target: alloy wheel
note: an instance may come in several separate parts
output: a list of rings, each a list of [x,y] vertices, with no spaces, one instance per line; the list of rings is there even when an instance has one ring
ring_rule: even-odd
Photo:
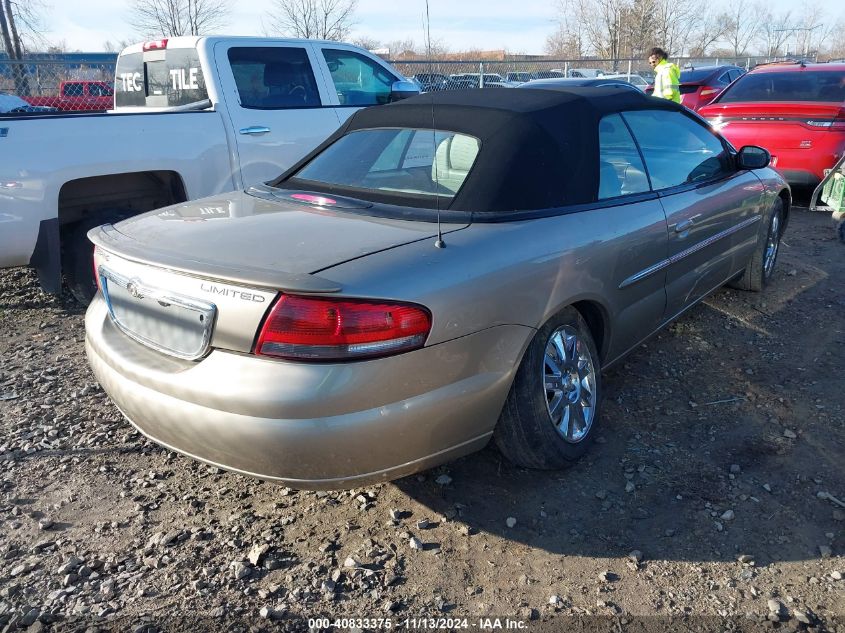
[[[779,248],[780,234],[780,213],[775,213],[772,219],[769,232],[767,238],[764,254],[764,267],[763,271],[765,279],[769,278],[773,270]]]
[[[570,326],[562,326],[553,333],[547,343],[544,356],[544,379],[547,409],[552,423],[558,433],[566,442],[574,444],[583,440],[588,434],[594,421],[597,401],[595,368],[589,348],[576,329]]]

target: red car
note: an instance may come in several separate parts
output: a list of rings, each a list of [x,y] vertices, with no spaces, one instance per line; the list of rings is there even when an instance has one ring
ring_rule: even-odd
[[[699,113],[736,147],[753,144],[765,147],[772,155],[771,165],[783,174],[791,185],[814,186],[820,182],[826,169],[830,169],[845,152],[845,64],[790,62],[761,65],[740,78],[722,93],[712,104],[701,109]]]
[[[686,68],[681,71],[679,89],[681,97],[681,103],[688,108],[695,111],[710,103],[730,84],[738,78],[746,73],[745,69],[732,65],[720,65],[716,66],[706,66],[691,68]],[[645,90],[647,94],[652,94],[654,86],[650,84]]]
[[[82,80],[78,81],[62,81],[59,85],[59,96],[24,97],[27,102],[34,106],[43,106],[55,108],[62,111],[102,111],[114,108],[114,89],[109,83],[102,81],[93,81]]]

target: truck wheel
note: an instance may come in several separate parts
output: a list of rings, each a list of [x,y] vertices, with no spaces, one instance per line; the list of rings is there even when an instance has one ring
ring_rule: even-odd
[[[601,388],[599,357],[590,331],[584,319],[575,308],[567,307],[546,323],[537,333],[528,348],[518,370],[495,431],[494,440],[503,455],[518,466],[540,469],[560,469],[571,465],[587,451],[594,437],[599,415]]]
[[[98,291],[93,270],[93,254],[94,246],[87,237],[88,231],[105,223],[116,222],[131,216],[131,212],[110,211],[96,214],[68,226],[64,228],[61,238],[62,242],[62,266],[67,286],[74,298],[83,305],[88,305]]]
[[[783,200],[777,197],[767,217],[768,222],[767,229],[762,246],[759,244],[750,258],[745,270],[741,276],[729,285],[742,290],[761,291],[771,278],[774,268],[779,249],[783,226]]]

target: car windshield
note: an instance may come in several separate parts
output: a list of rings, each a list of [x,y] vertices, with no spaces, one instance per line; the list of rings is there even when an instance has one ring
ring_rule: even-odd
[[[723,93],[720,103],[762,101],[766,102],[781,101],[818,102],[845,102],[845,71],[788,71],[786,72],[774,72],[752,73],[744,75]]]
[[[358,130],[343,136],[314,158],[294,175],[292,179],[326,184],[335,187],[378,192],[391,192],[401,195],[453,197],[461,187],[476,159],[481,144],[476,138],[448,131],[400,128]]]

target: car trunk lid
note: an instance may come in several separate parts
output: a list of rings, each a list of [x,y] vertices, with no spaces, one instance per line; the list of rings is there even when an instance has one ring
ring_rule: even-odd
[[[761,144],[771,150],[796,149],[812,149],[812,139],[813,135],[837,129],[845,123],[845,113],[839,104],[800,102],[731,103],[721,103],[717,102],[699,110],[699,114],[709,120],[714,128],[735,144]]]
[[[143,344],[170,355],[190,360],[200,358],[215,347],[250,353],[260,324],[279,291],[291,294],[339,293],[342,286],[317,272],[349,260],[424,239],[436,239],[437,225],[431,222],[383,219],[351,213],[371,204],[348,200],[335,200],[340,211],[317,205],[320,195],[301,192],[299,200],[280,202],[238,192],[170,207],[92,230],[88,235],[96,246],[95,267],[114,322],[124,333]],[[463,228],[453,224],[444,226],[444,230]]]
[[[298,193],[312,198],[304,200],[283,200],[268,200],[237,191],[226,195],[173,206],[131,218],[114,226],[93,230],[89,236],[96,245],[129,259],[194,275],[246,284],[258,287],[306,292],[337,292],[337,286],[313,274],[346,261],[420,240],[437,237],[437,225],[433,222],[385,219],[361,214],[360,209],[372,205],[355,201],[343,201],[331,207],[318,205],[320,194]],[[445,231],[463,227],[465,224],[444,226]]]

